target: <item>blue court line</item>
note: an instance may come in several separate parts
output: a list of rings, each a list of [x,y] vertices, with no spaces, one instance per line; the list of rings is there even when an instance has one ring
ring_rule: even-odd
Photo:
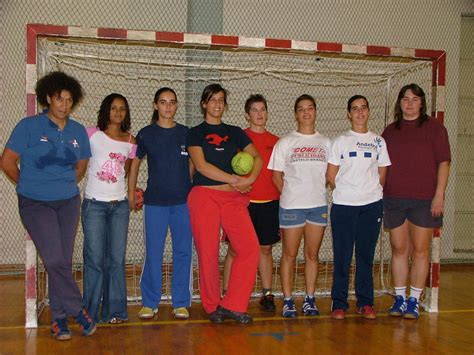
[[[289,336],[298,335],[301,333],[297,332],[287,332],[283,333],[279,332],[269,332],[265,333],[250,333],[250,336],[270,336],[277,340],[278,341],[282,341],[284,340],[284,336]]]

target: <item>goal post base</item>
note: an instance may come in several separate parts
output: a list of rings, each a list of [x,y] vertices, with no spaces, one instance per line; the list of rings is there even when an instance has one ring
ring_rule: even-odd
[[[38,324],[37,320],[38,316],[37,297],[37,252],[34,243],[28,234],[25,234],[25,241],[26,257],[25,266],[25,328],[36,328]]]
[[[425,311],[431,313],[435,313],[439,311],[438,304],[438,297],[439,289],[438,287],[434,287],[430,288],[428,286],[425,290],[426,296],[425,295],[425,299],[421,304],[421,305]]]

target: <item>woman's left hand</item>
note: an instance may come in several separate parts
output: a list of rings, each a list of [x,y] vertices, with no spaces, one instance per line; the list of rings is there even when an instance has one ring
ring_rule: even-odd
[[[439,217],[443,215],[444,211],[444,196],[439,196],[435,195],[432,201],[431,206],[431,212],[433,217]]]

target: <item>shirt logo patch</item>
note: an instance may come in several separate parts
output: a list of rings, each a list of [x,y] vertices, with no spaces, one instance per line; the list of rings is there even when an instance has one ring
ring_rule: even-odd
[[[382,146],[382,139],[380,137],[376,137],[374,140],[374,141],[377,146],[377,147],[381,148]]]
[[[74,139],[71,141],[71,145],[72,144],[74,148],[79,148],[79,144],[76,139]]]
[[[229,138],[227,135],[223,137],[222,137],[217,134],[216,134],[212,133],[214,134],[209,134],[205,137],[208,143],[213,145],[220,146],[222,142],[227,142]]]
[[[43,142],[48,142],[49,140],[47,136],[41,136],[40,141]]]

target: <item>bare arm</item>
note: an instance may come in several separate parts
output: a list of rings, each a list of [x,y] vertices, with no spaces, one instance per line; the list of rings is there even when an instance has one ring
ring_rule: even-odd
[[[261,157],[253,144],[248,144],[243,150],[253,156],[254,160],[252,170],[248,176],[235,176],[235,181],[232,186],[238,191],[244,193],[251,191],[251,185],[257,178],[261,170],[263,165],[263,161]]]
[[[75,171],[76,169],[76,180],[78,184],[82,179],[84,176],[87,169],[89,159],[81,159],[83,160],[79,160],[76,164]]]
[[[191,157],[193,165],[198,172],[210,179],[229,184],[236,190],[244,193],[250,191],[250,185],[255,181],[259,174],[263,164],[263,161],[252,143],[244,147],[244,151],[250,154],[254,157],[254,163],[252,171],[248,177],[244,177],[230,174],[207,162],[204,155],[202,148],[198,146],[192,146],[188,147],[188,151]]]
[[[20,171],[18,167],[18,162],[21,156],[9,148],[5,148],[2,155],[1,164],[4,171],[7,176],[11,180],[16,184],[18,183]]]
[[[282,171],[277,171],[273,170],[272,176],[272,180],[274,184],[280,193],[282,192],[284,182],[283,178],[284,174]]]
[[[436,191],[431,205],[431,212],[433,217],[437,217],[441,216],[444,212],[445,196],[445,191],[447,186],[450,168],[450,161],[446,161],[439,164],[438,168],[437,181]]]
[[[189,159],[189,167],[190,179],[192,180],[196,171],[195,167],[191,159]]]
[[[214,165],[209,163],[205,160],[204,154],[202,148],[199,146],[191,146],[187,148],[192,160],[192,163],[197,171],[201,174],[210,179],[221,182],[231,185],[235,182],[235,177],[231,174],[225,172],[218,168]]]
[[[332,163],[328,163],[326,174],[326,177],[327,183],[331,189],[335,189],[336,186],[335,179],[339,170],[340,166],[331,164]]]
[[[130,209],[135,209],[135,191],[137,184],[138,174],[141,163],[141,159],[140,159],[136,157],[132,160],[131,161],[129,173],[128,178],[128,198]]]
[[[257,150],[253,144],[248,144],[244,149],[245,152],[248,153],[253,156],[254,160],[254,164],[253,165],[252,170],[248,178],[251,182],[251,183],[255,182],[255,181],[260,173],[261,170],[263,165],[263,160],[259,154]]]
[[[132,160],[130,158],[126,160],[124,168],[125,177],[128,177]],[[132,135],[130,135],[130,143],[135,144],[137,144],[136,138]]]
[[[385,167],[378,167],[379,177],[379,181],[381,186],[384,186],[386,179],[387,170],[387,166],[383,166]]]
[[[133,159],[127,159],[124,166],[124,171],[125,177],[129,177],[128,176],[129,173],[132,160]]]

